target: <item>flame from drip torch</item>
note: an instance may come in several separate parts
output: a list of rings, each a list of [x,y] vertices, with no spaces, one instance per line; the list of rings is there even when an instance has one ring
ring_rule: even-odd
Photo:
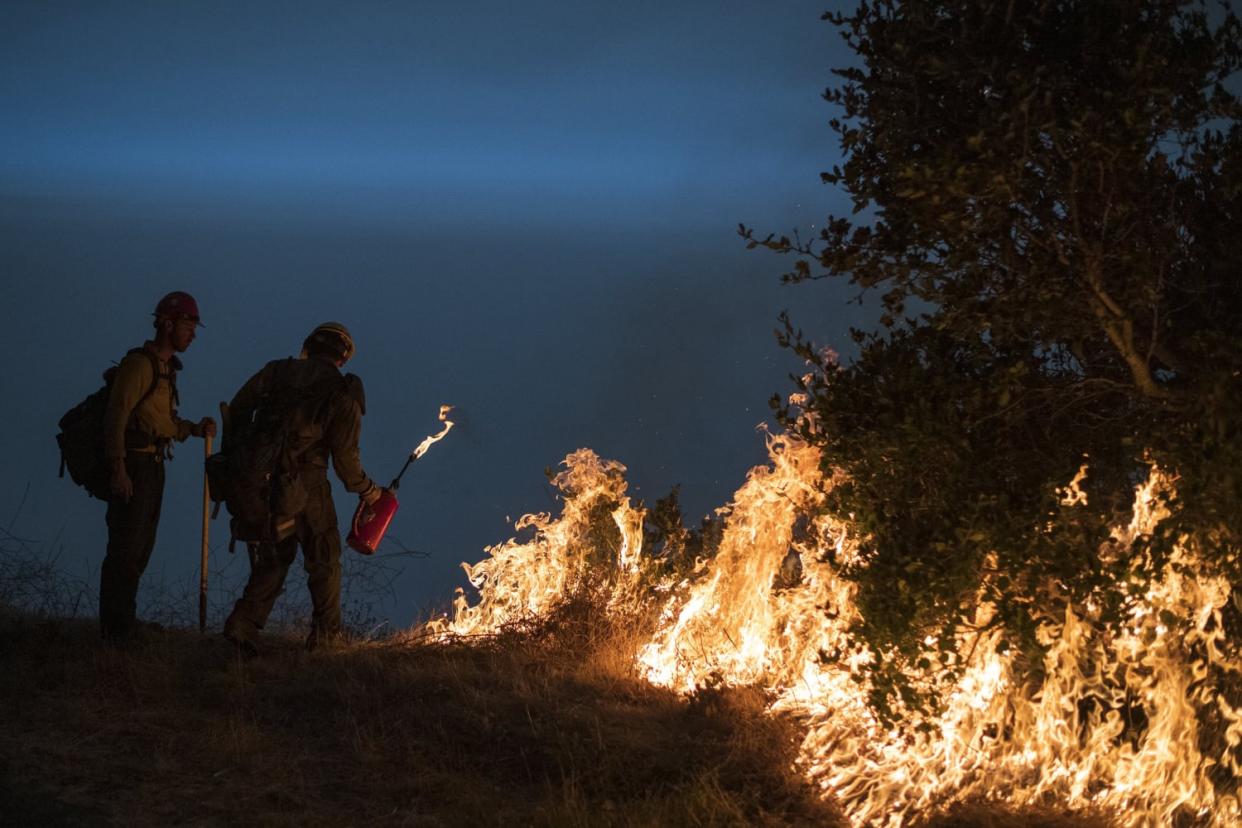
[[[446,425],[437,433],[426,437],[411,453],[410,457],[411,461],[419,459],[429,450],[430,446],[443,439],[454,426],[454,422],[447,419],[452,410],[452,406],[443,403],[440,407],[438,419]]]

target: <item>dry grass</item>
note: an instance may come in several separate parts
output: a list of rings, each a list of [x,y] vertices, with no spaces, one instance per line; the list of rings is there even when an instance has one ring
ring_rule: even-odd
[[[296,637],[269,636],[263,657],[243,662],[223,639],[175,629],[154,635],[139,648],[117,649],[100,645],[95,621],[0,613],[0,705],[7,723],[0,731],[0,825],[82,826],[229,825],[566,826],[845,826],[845,820],[791,769],[801,734],[793,723],[767,716],[768,698],[754,688],[708,688],[685,700],[636,677],[630,655],[646,632],[642,618],[619,622],[599,607],[606,591],[583,589],[546,618],[513,626],[487,638],[433,644],[413,633],[307,654]],[[927,817],[921,824],[938,828],[1108,828],[1107,818],[973,803]]]
[[[612,669],[617,659],[598,655],[602,637],[570,622],[572,612],[561,616],[562,627],[514,631],[483,642],[446,644],[372,643],[307,654],[292,640],[272,640],[264,658],[242,663],[222,639],[175,631],[159,634],[141,648],[119,650],[100,646],[93,622],[0,618],[0,652],[5,653],[0,698],[8,723],[0,734],[0,823],[54,825],[536,825],[562,826],[731,825],[835,825],[841,823],[790,768],[798,734],[764,714],[762,698],[745,691],[715,691],[688,702]]]

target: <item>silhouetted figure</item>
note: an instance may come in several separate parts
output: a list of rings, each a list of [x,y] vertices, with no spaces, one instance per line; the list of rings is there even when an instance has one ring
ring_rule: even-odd
[[[185,352],[196,337],[196,328],[201,325],[197,303],[191,295],[177,291],[162,297],[154,312],[155,337],[127,354],[120,362],[110,391],[104,422],[104,455],[110,466],[111,480],[107,512],[108,542],[100,579],[100,619],[102,636],[109,641],[131,640],[137,631],[136,593],[154,546],[161,508],[165,477],[164,461],[171,457],[170,442],[216,434],[216,423],[205,417],[196,424],[177,415],[176,373],[183,367],[175,354]]]
[[[329,460],[347,490],[357,494],[369,505],[379,498],[382,490],[362,469],[359,452],[361,420],[366,408],[361,380],[352,374],[342,375],[340,369],[354,353],[354,342],[348,330],[340,323],[328,322],[317,326],[304,342],[301,357],[271,361],[247,381],[230,402],[225,426],[224,451],[250,438],[248,431],[263,428],[275,416],[286,424],[296,423],[286,447],[296,466],[298,500],[306,504],[283,526],[275,527],[280,539],[249,544],[251,567],[249,581],[224,626],[224,635],[248,655],[257,654],[256,637],[268,618],[298,550],[301,546],[314,615],[306,646],[310,648],[341,635],[341,541],[327,471]]]

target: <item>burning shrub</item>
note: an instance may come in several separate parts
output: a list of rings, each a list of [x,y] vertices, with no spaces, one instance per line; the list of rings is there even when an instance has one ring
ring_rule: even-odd
[[[1030,823],[1047,803],[1058,803],[1090,824],[1097,809],[1112,809],[1128,823],[1182,819],[1220,825],[1240,816],[1236,794],[1242,736],[1242,665],[1227,629],[1235,622],[1228,581],[1200,569],[1192,547],[1176,546],[1145,584],[1108,610],[1090,594],[1081,604],[1068,600],[1053,580],[1031,594],[1038,657],[1011,645],[1005,619],[984,595],[953,636],[950,650],[930,635],[909,659],[862,638],[858,575],[868,565],[852,526],[825,510],[840,476],[823,479],[821,452],[792,434],[769,436],[770,465],[754,468],[721,517],[717,553],[679,581],[665,578],[661,566],[643,565],[626,544],[643,536],[643,514],[625,501],[616,465],[582,451],[566,459],[566,473],[594,484],[568,487],[562,513],[522,519],[536,528],[532,539],[492,547],[492,557],[466,570],[483,574],[477,606],[459,604],[457,617],[441,629],[492,636],[500,647],[540,647],[587,662],[610,658],[606,673],[615,676],[635,667],[652,682],[677,688],[708,713],[720,707],[719,693],[740,687],[779,716],[798,722],[805,734],[797,767],[831,795],[855,823],[938,819],[963,801],[1003,800],[1004,808],[971,812],[979,825],[1019,812]],[[1136,493],[1129,523],[1117,527],[1093,554],[1109,568],[1166,518],[1171,481],[1156,474]],[[782,568],[792,553],[802,564],[796,583],[782,581]],[[887,674],[910,693],[894,695],[882,680]],[[1078,499],[1078,480],[1063,488],[1062,499]],[[1106,612],[1119,613],[1124,624],[1109,623]]]

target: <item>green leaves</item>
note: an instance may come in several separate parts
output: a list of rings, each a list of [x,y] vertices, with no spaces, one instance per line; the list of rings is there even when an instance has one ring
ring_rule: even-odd
[[[1242,108],[1223,80],[1242,67],[1242,27],[1231,13],[1207,15],[1202,2],[1081,0],[1031,6],[974,1],[912,3],[884,0],[830,15],[859,58],[824,96],[838,110],[830,124],[845,158],[820,178],[844,189],[866,220],[831,216],[815,242],[740,232],[748,245],[796,257],[785,282],[839,278],[881,294],[880,331],[850,331],[860,355],[848,365],[826,364],[804,385],[817,428],[801,430],[850,481],[831,491],[826,508],[853,517],[866,538],[866,565],[855,569],[863,620],[856,633],[904,664],[926,669],[920,647],[930,633],[943,649],[982,595],[993,604],[1012,644],[1036,670],[1038,621],[1059,611],[1047,602],[1095,602],[1104,624],[1118,623],[1126,592],[1140,592],[1173,543],[1188,537],[1219,570],[1242,582],[1242,444],[1242,253],[1235,237],[1242,221]],[[1127,520],[1135,487],[1153,462],[1180,478],[1170,517],[1118,561],[1104,565],[1098,553],[1112,526]],[[877,658],[877,706],[913,693],[894,667]],[[814,363],[820,350],[786,319],[781,342]],[[1064,505],[1060,493],[1089,457],[1085,504]],[[806,425],[786,408],[787,426]]]

